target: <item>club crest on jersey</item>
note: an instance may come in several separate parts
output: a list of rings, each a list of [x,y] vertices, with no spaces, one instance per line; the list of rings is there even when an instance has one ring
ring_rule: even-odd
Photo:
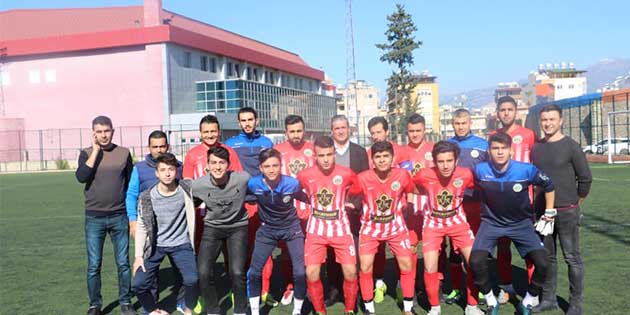
[[[321,207],[325,208],[331,205],[334,197],[334,193],[326,187],[322,187],[316,194],[317,200]]]
[[[338,186],[342,184],[343,180],[342,176],[340,175],[336,175],[333,179],[333,181],[332,179],[333,184]]]
[[[436,198],[439,206],[443,208],[448,208],[452,203],[454,197],[452,193],[449,191],[445,189],[443,189],[437,194]]]
[[[390,210],[392,206],[393,200],[392,198],[385,194],[381,194],[376,200],[376,204],[378,212],[386,212]]]
[[[521,135],[517,135],[513,137],[513,143],[518,144],[520,144],[523,140],[522,136]]]
[[[517,183],[513,185],[513,191],[516,192],[521,192],[523,190],[523,186],[519,183]]]
[[[285,195],[282,199],[283,203],[288,204],[291,200],[291,196],[289,195]]]
[[[311,149],[305,149],[303,152],[304,155],[308,157],[310,157],[314,154],[313,153]]]
[[[411,172],[411,175],[414,176],[424,167],[422,163],[418,162],[416,162]]]
[[[291,174],[295,176],[296,175],[300,172],[306,168],[307,164],[306,162],[300,159],[293,159],[288,165],[289,170]]]
[[[463,180],[459,178],[458,178],[453,181],[453,186],[457,188],[458,188],[462,187],[463,183]]]
[[[431,152],[426,152],[424,156],[425,160],[430,161],[434,160],[433,159],[432,154]]]
[[[401,187],[401,185],[399,181],[395,181],[390,185],[392,186],[390,188],[394,191],[398,191]]]
[[[475,158],[479,157],[479,151],[474,149],[470,152],[471,157]]]

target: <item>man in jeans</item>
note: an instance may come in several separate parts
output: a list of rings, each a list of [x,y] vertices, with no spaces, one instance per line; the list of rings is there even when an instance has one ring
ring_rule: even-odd
[[[532,160],[533,164],[548,175],[554,183],[556,188],[555,206],[557,213],[555,220],[553,233],[544,236],[544,245],[548,252],[548,258],[549,266],[543,287],[541,303],[532,310],[536,313],[559,308],[556,299],[557,279],[557,262],[556,258],[557,246],[556,240],[559,239],[564,258],[568,266],[570,289],[569,308],[566,314],[573,315],[582,315],[582,301],[584,268],[579,249],[579,233],[580,205],[589,192],[592,180],[592,176],[586,158],[579,145],[572,139],[562,134],[561,129],[563,121],[561,109],[555,105],[547,105],[540,110],[540,125],[544,133],[544,138],[534,144],[532,151]],[[543,195],[537,194],[535,198],[536,209],[541,210],[545,200]]]
[[[125,196],[133,166],[131,156],[128,149],[116,145],[111,142],[114,131],[111,119],[105,116],[98,116],[92,122],[92,145],[80,152],[76,177],[79,182],[85,184],[84,188],[86,216],[85,222],[86,244],[88,262],[87,275],[87,282],[90,304],[87,315],[100,315],[102,306],[101,285],[101,269],[103,254],[103,247],[107,233],[111,236],[118,273],[119,301],[123,315],[135,315],[136,313],[131,306],[131,275],[129,263],[129,225],[125,209]]]
[[[214,265],[225,242],[229,264],[229,271],[234,297],[234,315],[245,315],[247,308],[246,279],[246,262],[248,250],[248,214],[243,205],[250,176],[245,172],[229,171],[231,156],[229,150],[221,146],[216,146],[209,149],[207,155],[208,161],[207,168],[208,174],[195,180],[193,184],[193,194],[198,203],[204,202],[206,207],[204,221],[204,225],[200,247],[198,253],[198,266],[201,294],[204,301],[204,309],[201,314],[220,314],[220,309],[216,289],[217,283],[214,272]]]
[[[143,308],[151,315],[164,315],[169,313],[158,309],[156,299],[152,293],[153,284],[160,265],[166,255],[182,274],[185,300],[183,311],[184,315],[191,315],[198,298],[198,280],[196,260],[193,248],[194,244],[195,210],[190,186],[191,180],[178,181],[177,177],[179,162],[173,154],[166,153],[157,157],[155,164],[155,173],[159,183],[146,190],[140,195],[135,240],[135,257],[133,268],[135,274],[134,289]]]

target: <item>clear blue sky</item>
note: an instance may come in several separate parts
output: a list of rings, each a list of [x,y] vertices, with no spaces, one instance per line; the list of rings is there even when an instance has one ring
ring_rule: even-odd
[[[578,68],[589,66],[604,58],[630,58],[630,1],[554,0],[507,1],[448,1],[411,0],[402,2],[418,27],[416,37],[425,43],[414,53],[416,70],[428,69],[438,77],[442,94],[477,88],[492,86],[498,82],[517,80],[523,78],[540,63],[574,62]],[[346,81],[345,5],[344,0],[298,1],[254,1],[164,0],[164,8],[279,47],[297,53],[313,67],[323,69],[338,84]],[[384,95],[385,81],[393,68],[379,61],[381,53],[373,44],[385,41],[386,16],[395,10],[395,1],[355,0],[353,4],[357,77],[376,85]],[[0,0],[0,9],[130,5],[141,5],[141,0],[92,0],[88,1],[68,0]]]

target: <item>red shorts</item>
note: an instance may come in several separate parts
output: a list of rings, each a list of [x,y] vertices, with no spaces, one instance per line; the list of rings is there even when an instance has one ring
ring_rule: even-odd
[[[359,255],[374,255],[377,253],[380,242],[385,242],[389,245],[390,249],[396,257],[406,257],[412,255],[411,248],[412,245],[410,241],[409,236],[407,232],[402,232],[388,238],[381,239],[373,237],[369,235],[360,234],[359,239]]]
[[[337,263],[342,264],[356,264],[356,251],[353,238],[351,234],[338,237],[326,237],[318,236],[317,234],[307,233],[304,248],[304,255],[305,265],[317,265],[322,264],[326,261],[327,251],[327,247],[333,248],[335,253]]]
[[[450,227],[434,228],[426,227],[423,231],[423,241],[422,252],[424,253],[432,251],[440,251],[442,248],[442,242],[444,241],[444,237],[448,236],[455,251],[460,249],[473,246],[474,240],[474,235],[468,223],[462,223]]]

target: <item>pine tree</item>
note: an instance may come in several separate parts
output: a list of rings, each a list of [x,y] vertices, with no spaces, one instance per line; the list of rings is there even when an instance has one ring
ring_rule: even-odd
[[[417,104],[412,104],[410,94],[416,83],[410,69],[414,64],[413,51],[422,45],[422,41],[416,41],[414,33],[418,30],[412,19],[412,16],[406,12],[403,5],[397,3],[396,11],[387,16],[387,29],[385,35],[387,39],[387,43],[381,44],[376,44],[376,47],[384,51],[383,55],[380,57],[380,61],[395,65],[397,69],[393,71],[387,81],[388,85],[387,91],[388,99],[390,106],[390,112],[394,112],[392,126],[396,128],[392,133],[394,134],[404,132],[404,123],[409,116],[417,111]]]

